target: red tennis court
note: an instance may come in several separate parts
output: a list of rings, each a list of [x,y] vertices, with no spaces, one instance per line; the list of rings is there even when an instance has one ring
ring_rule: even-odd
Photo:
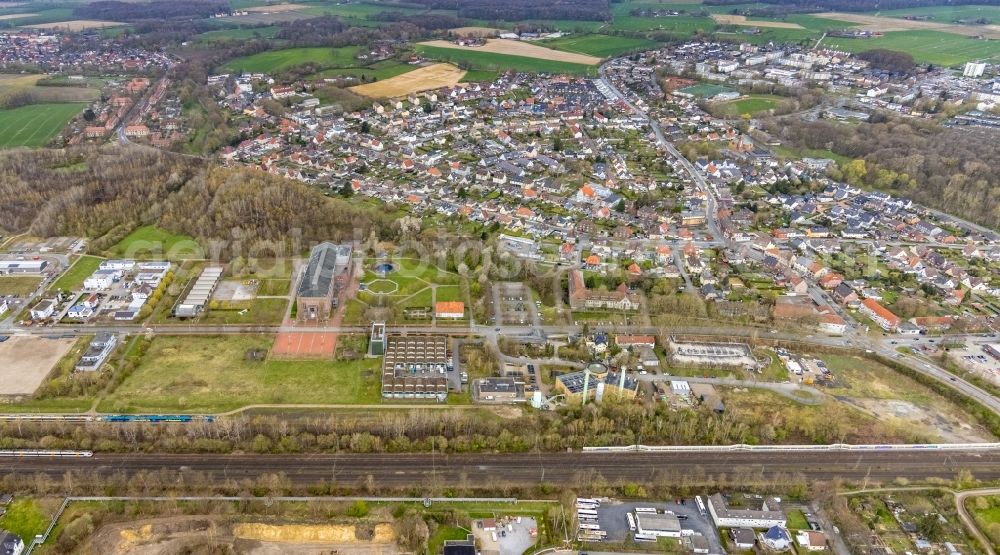
[[[338,334],[330,332],[282,332],[277,334],[272,350],[272,355],[282,357],[294,358],[299,357],[315,358],[324,357],[332,357],[335,352]]]

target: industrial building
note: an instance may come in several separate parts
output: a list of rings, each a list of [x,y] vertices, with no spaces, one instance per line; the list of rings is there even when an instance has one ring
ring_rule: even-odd
[[[315,321],[328,319],[333,311],[338,305],[341,292],[345,290],[350,273],[352,257],[352,246],[345,244],[339,245],[324,241],[312,249],[307,267],[303,272],[296,291],[297,314],[300,321]]]
[[[0,275],[34,275],[41,274],[47,265],[47,261],[43,260],[0,260]]]
[[[448,337],[441,335],[388,335],[386,339],[385,353],[383,365],[382,394],[383,398],[428,399],[435,399],[442,402],[446,399],[448,392],[447,366],[450,362],[447,355]]]
[[[786,517],[777,498],[761,498],[754,508],[731,508],[726,500],[721,494],[717,493],[708,498],[708,509],[717,527],[722,528],[744,527],[755,528],[769,528],[777,526],[784,527],[786,523]],[[747,501],[758,501],[753,498],[747,498]]]
[[[183,302],[178,305],[175,310],[175,316],[182,318],[188,318],[197,316],[206,306],[221,278],[223,271],[223,267],[206,267],[195,283],[187,294]]]
[[[556,392],[564,394],[567,398],[578,397],[588,400],[592,398],[599,402],[606,395],[620,395],[632,398],[638,393],[638,382],[624,372],[614,372],[609,370],[607,366],[599,363],[593,363],[584,370],[561,375],[557,377],[554,388]]]
[[[636,531],[641,534],[646,534],[659,537],[680,538],[682,534],[681,529],[680,522],[676,515],[672,514],[664,514],[640,512],[636,512]]]

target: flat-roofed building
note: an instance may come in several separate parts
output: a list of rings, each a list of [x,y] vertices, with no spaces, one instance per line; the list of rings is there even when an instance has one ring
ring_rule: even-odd
[[[299,320],[316,321],[328,319],[339,300],[339,294],[345,289],[350,275],[352,247],[345,244],[341,245],[325,242],[312,249],[307,267],[303,272],[296,291],[297,315]]]
[[[20,275],[24,274],[29,275],[41,274],[48,264],[46,260],[0,260],[0,275]]]
[[[526,402],[525,389],[525,384],[523,380],[515,377],[492,377],[476,379],[473,383],[473,394],[474,398],[477,402],[488,403],[521,403]]]
[[[188,318],[196,316],[201,312],[208,303],[218,284],[222,276],[223,271],[223,267],[206,267],[190,290],[182,303],[178,305],[175,310],[175,316],[182,318]]]
[[[659,514],[640,512],[636,512],[636,531],[639,533],[653,535],[660,537],[664,537],[677,538],[681,537],[681,528],[679,520],[676,515],[670,514]]]
[[[708,498],[708,509],[717,527],[724,528],[740,527],[761,528],[770,528],[776,526],[784,527],[786,523],[786,517],[780,506],[780,501],[775,498],[762,499],[756,508],[740,508],[730,507],[726,499],[721,494],[717,493]]]

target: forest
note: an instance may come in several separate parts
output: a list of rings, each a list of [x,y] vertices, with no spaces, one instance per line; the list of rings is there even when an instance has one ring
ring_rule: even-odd
[[[173,0],[166,2],[139,3],[113,0],[102,0],[74,8],[73,14],[80,18],[87,19],[117,21],[133,21],[155,19],[190,18],[204,18],[217,13],[229,11],[229,5],[226,1],[203,0]]]
[[[855,185],[883,190],[905,197],[932,208],[945,211],[995,229],[1000,228],[1000,176],[995,170],[1000,164],[1000,150],[996,146],[1000,140],[994,130],[959,129],[945,128],[933,123],[910,120],[889,119],[883,122],[852,125],[823,120],[812,122],[796,122],[793,126],[773,119],[764,126],[784,143],[800,148],[827,149],[855,160],[834,171],[833,177]]]
[[[433,9],[457,10],[458,17],[477,19],[512,21],[535,19],[550,19],[604,21],[610,20],[609,0],[554,0],[542,3],[535,0],[415,0],[415,2]]]
[[[195,236],[202,245],[211,247],[213,254],[224,258],[249,252],[303,249],[316,242],[376,234],[390,239],[396,231],[391,210],[327,197],[313,187],[253,170],[213,167],[200,160],[146,148],[109,146],[56,150],[18,150],[0,153],[0,194],[8,207],[0,216],[0,229],[8,233],[28,232],[40,236],[69,235],[91,237],[90,249],[99,253],[119,241],[138,225],[155,224],[169,231]]]

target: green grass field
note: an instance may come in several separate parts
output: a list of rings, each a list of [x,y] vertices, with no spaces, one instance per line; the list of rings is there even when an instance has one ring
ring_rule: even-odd
[[[466,74],[462,77],[461,82],[492,82],[496,80],[499,72],[490,70],[482,70],[474,69],[466,72]]]
[[[960,20],[973,20],[983,18],[989,19],[995,24],[1000,22],[1000,6],[976,5],[955,5],[951,6],[929,6],[879,11],[877,15],[885,17],[925,16],[931,18],[930,20],[939,23],[950,23]]]
[[[152,259],[181,260],[202,258],[204,254],[202,249],[193,238],[183,235],[175,235],[151,225],[138,228],[116,245],[110,249],[110,254],[115,257],[142,259]]]
[[[31,105],[10,109],[0,109],[0,127],[3,131],[0,135],[0,148],[27,147],[39,147],[44,146],[57,136],[68,123],[72,119],[84,109],[84,104],[78,103],[51,103]]]
[[[0,528],[8,530],[18,535],[27,543],[36,535],[44,532],[51,518],[33,498],[17,498],[9,506],[5,515],[0,518]]]
[[[560,50],[594,56],[603,58],[617,56],[627,52],[655,47],[659,43],[647,39],[591,34],[590,35],[570,36],[543,42],[544,46]]]
[[[713,103],[710,107],[711,112],[719,117],[736,118],[746,114],[753,115],[769,111],[777,107],[782,101],[781,97],[766,95],[755,95],[735,100]]]
[[[252,404],[336,404],[377,403],[379,399],[379,359],[366,359],[350,362],[334,362],[327,360],[281,360],[247,361],[247,351],[255,349],[271,350],[274,339],[273,335],[232,335],[230,336],[156,336],[137,370],[100,404],[100,410],[112,412],[215,412],[229,410]]]
[[[416,45],[416,49],[427,57],[439,60],[451,62],[462,67],[468,67],[472,69],[500,71],[513,70],[527,72],[584,75],[596,75],[596,66],[539,59],[486,52],[472,51],[422,45]]]
[[[197,35],[196,40],[201,43],[216,41],[241,41],[256,38],[273,38],[279,29],[276,25],[257,28],[246,28],[224,29],[210,31]]]
[[[312,63],[324,68],[341,67],[352,67],[358,65],[355,56],[360,49],[357,45],[339,48],[312,47],[306,48],[294,48],[264,52],[231,60],[220,66],[223,70],[233,72],[256,72],[271,73],[308,63]]]
[[[16,295],[20,296],[29,294],[36,289],[41,281],[41,277],[27,276],[0,276],[0,296],[12,295]]]
[[[204,316],[199,320],[199,324],[213,325],[264,324],[280,324],[283,320],[289,301],[281,298],[264,298],[251,301],[232,303],[233,306],[222,308],[210,308]]]
[[[360,79],[365,79],[369,81],[376,80],[384,80],[417,69],[417,66],[402,63],[395,60],[385,60],[363,67],[342,67],[324,70],[314,75],[316,79],[343,77],[356,77]]]
[[[822,41],[822,46],[853,52],[860,52],[871,49],[882,48],[901,51],[911,54],[918,63],[929,63],[946,66],[956,66],[972,60],[1000,60],[1000,41],[994,40],[987,41],[938,31],[911,30],[885,33],[882,37],[867,39],[858,39],[830,37]]]
[[[719,85],[705,84],[699,84],[679,89],[679,92],[692,95],[701,98],[708,98],[730,90],[725,87]]]
[[[82,288],[84,280],[96,271],[103,259],[95,256],[86,255],[81,257],[64,273],[55,281],[51,287],[52,290],[74,291]]]

